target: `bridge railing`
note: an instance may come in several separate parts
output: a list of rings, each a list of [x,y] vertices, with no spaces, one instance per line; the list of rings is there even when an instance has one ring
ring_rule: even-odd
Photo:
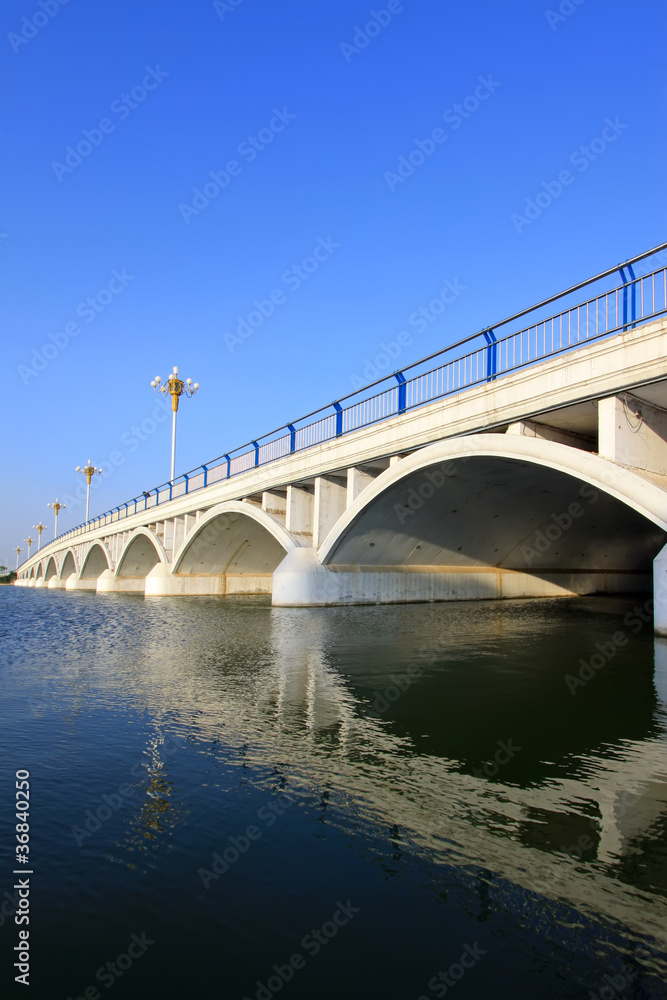
[[[618,266],[610,269],[387,376],[324,407],[248,443],[147,492],[59,536],[60,541],[115,522],[248,471],[327,442],[450,395],[487,382],[607,336],[629,329],[667,313],[667,242]],[[585,300],[567,306],[568,299],[581,289],[606,280],[617,274],[622,281]],[[496,331],[533,314],[533,321],[499,338]],[[558,300],[567,304],[561,311],[542,318],[545,308]],[[653,268],[642,274],[635,274],[635,264]]]

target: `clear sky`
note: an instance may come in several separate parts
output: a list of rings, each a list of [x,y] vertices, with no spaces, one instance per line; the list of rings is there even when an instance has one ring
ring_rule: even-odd
[[[665,240],[665,14],[664,0],[546,0],[392,1],[322,0],[4,0],[0,14],[0,62],[3,87],[0,240],[4,374],[3,476],[0,561],[15,566],[13,550],[42,518],[52,539],[50,501],[70,495],[59,529],[82,522],[84,505],[71,502],[82,479],[73,469],[89,460],[112,471],[97,481],[90,513],[101,512],[169,478],[170,420],[156,421],[151,379],[177,365],[202,388],[181,406],[176,472],[182,472],[348,392],[369,377],[368,362],[402,331],[411,332],[396,368]],[[419,328],[408,318],[440,293],[447,281],[458,291],[441,315]],[[522,213],[549,184],[553,201],[531,222]],[[256,299],[268,314],[246,339],[239,335]],[[310,275],[301,265],[317,247],[320,260]],[[558,175],[566,169],[572,178],[558,194]],[[419,142],[424,162],[411,168]]]

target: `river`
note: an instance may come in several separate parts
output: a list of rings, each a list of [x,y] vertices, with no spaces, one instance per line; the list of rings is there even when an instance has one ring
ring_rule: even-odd
[[[654,638],[644,598],[620,597],[310,609],[272,608],[266,598],[151,598],[4,587],[0,589],[0,737],[3,876],[0,928],[3,994],[52,1000],[96,997],[227,1000],[380,1000],[495,998],[667,998],[667,641]],[[14,982],[16,884],[28,877],[15,874],[15,772],[29,771],[29,974],[30,992]]]

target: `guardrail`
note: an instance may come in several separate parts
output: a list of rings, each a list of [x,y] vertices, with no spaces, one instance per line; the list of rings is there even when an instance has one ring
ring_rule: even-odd
[[[663,266],[642,275],[636,275],[633,266],[662,252],[662,258],[651,262],[665,264],[666,243],[605,271],[383,378],[295,421],[247,443],[61,534],[56,541],[69,539],[248,471],[396,416],[440,398],[480,385],[603,337],[626,330],[667,313],[667,266]],[[619,273],[622,283],[542,319],[538,315],[545,307]],[[535,313],[534,322],[498,338],[499,329]],[[437,366],[425,369],[434,359],[443,359]],[[453,358],[445,357],[459,351]]]

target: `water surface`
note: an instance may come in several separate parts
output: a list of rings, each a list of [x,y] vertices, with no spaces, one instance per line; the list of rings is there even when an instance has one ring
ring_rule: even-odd
[[[266,599],[161,598],[4,588],[0,589],[0,740],[2,775],[3,908],[0,917],[4,995],[27,995],[13,980],[11,952],[18,937],[12,916],[14,772],[24,767],[31,773],[31,994],[36,1000],[84,996],[87,987],[122,998],[244,998],[430,1000],[456,989],[456,998],[609,996],[610,982],[622,997],[667,998],[667,646],[632,611],[644,598],[598,598],[319,609],[276,609]],[[604,662],[598,670],[585,667],[597,652]],[[582,665],[590,679],[573,687]]]

